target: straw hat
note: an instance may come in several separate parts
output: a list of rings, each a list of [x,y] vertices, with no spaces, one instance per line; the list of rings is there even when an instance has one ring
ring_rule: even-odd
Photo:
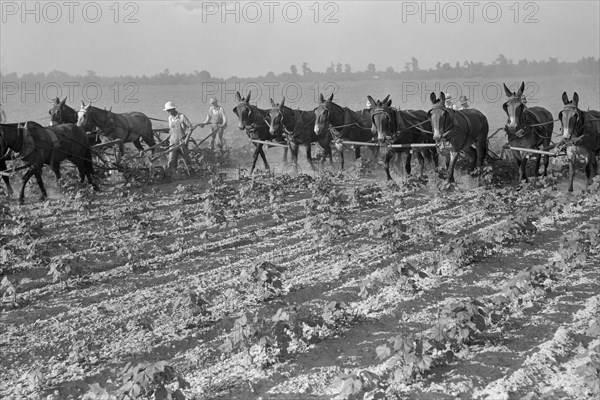
[[[215,97],[211,97],[210,102],[210,104],[217,104],[217,99]]]
[[[166,101],[163,111],[168,111],[172,109],[175,109],[176,107],[174,103],[175,102],[169,101],[167,103]]]
[[[462,95],[459,98],[459,102],[462,103],[467,103],[469,100],[466,96]]]

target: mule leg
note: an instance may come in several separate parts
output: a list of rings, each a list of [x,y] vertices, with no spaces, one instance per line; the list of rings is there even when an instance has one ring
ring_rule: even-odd
[[[142,146],[140,141],[140,137],[138,137],[132,142],[136,148],[137,149],[140,151],[140,154],[144,152],[144,150],[143,146]]]
[[[394,152],[388,150],[385,155],[384,160],[384,166],[386,175],[386,179],[389,181],[392,180],[390,173],[390,161],[394,154]]]
[[[306,146],[306,153],[307,161],[309,164],[311,168],[311,170],[315,171],[316,170],[313,164],[312,156],[311,151],[312,153],[312,147],[310,143],[309,142]]]
[[[20,190],[19,199],[19,203],[22,204],[24,203],[24,191],[27,183],[31,177],[34,173],[33,169],[29,169],[25,174],[22,179],[22,185]]]
[[[260,153],[261,148],[262,144],[256,144],[255,142],[255,150],[253,154],[253,160],[252,167],[250,173],[251,174],[252,174],[256,166],[257,160]]]
[[[52,164],[52,168],[58,182],[61,178],[60,167],[60,163],[55,161],[53,161]]]
[[[355,157],[355,161],[359,159],[361,156],[361,151],[360,146],[355,146],[354,151]]]
[[[416,154],[417,158],[417,162],[420,170],[419,175],[422,176],[424,175],[425,162],[425,158],[422,151],[417,151]]]
[[[518,168],[518,178],[519,182],[523,181],[527,182],[528,180],[526,174],[526,168],[527,158],[522,156],[521,152],[517,151],[513,151]]]
[[[447,182],[449,183],[453,183],[455,182],[454,175],[454,169],[460,153],[456,151],[452,150],[450,153],[450,159],[448,169],[448,175]]]
[[[269,164],[268,164],[266,156],[263,149],[263,145],[261,144],[259,144],[259,153],[262,159],[266,170],[270,170]]]
[[[283,163],[286,164],[288,163],[288,147],[285,147],[284,150],[283,159]]]
[[[342,169],[343,171],[345,162],[344,157],[344,150],[343,146],[338,150],[339,152],[340,157],[341,171]]]
[[[8,197],[10,197],[12,196],[14,192],[12,187],[10,183],[10,180],[8,176],[3,176],[3,181],[5,182],[7,189],[7,193]]]
[[[42,179],[42,169],[38,169],[34,174],[41,192],[40,200],[44,201],[47,197],[47,193]]]
[[[412,155],[409,150],[406,152],[405,153],[405,171],[407,176],[409,176],[411,174],[412,170],[411,161],[412,163]]]
[[[573,184],[575,173],[575,166],[576,158],[574,154],[570,154],[569,157],[569,181],[568,192],[573,192]]]

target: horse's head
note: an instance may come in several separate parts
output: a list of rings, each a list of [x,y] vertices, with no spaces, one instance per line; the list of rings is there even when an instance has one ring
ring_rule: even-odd
[[[249,92],[246,98],[242,98],[239,92],[236,92],[236,99],[237,105],[233,109],[234,114],[238,116],[239,121],[238,128],[242,130],[251,125],[254,117],[252,107],[249,102],[251,96],[251,92]]]
[[[508,117],[506,129],[509,133],[516,133],[523,124],[523,114],[526,108],[525,104],[523,102],[521,97],[523,93],[525,85],[523,81],[517,92],[511,92],[509,88],[504,84],[504,90],[509,99],[504,103],[502,107]]]
[[[282,137],[285,131],[287,133],[293,131],[295,122],[293,109],[285,106],[285,97],[280,103],[275,103],[272,98],[270,101],[272,107],[267,116],[269,128],[269,132],[272,137]]]
[[[435,93],[431,92],[430,99],[432,103],[432,108],[427,112],[427,117],[432,126],[433,135],[433,139],[437,141],[441,140],[444,136],[454,128],[452,117],[449,110],[445,105],[446,98],[442,91],[438,100]]]
[[[329,126],[331,122],[333,109],[336,105],[332,102],[333,98],[333,92],[328,99],[325,99],[322,93],[320,93],[318,106],[314,109],[315,115],[315,120],[314,131],[316,135],[321,135],[325,134],[325,129]]]
[[[82,127],[82,128],[92,123],[91,119],[91,103],[87,105],[82,100],[80,109],[77,113],[77,126]]]
[[[372,125],[371,131],[372,129],[373,136],[377,136],[377,140],[380,142],[386,141],[386,137],[392,136],[396,130],[394,114],[394,110],[390,108],[392,101],[393,100],[389,99],[390,95],[386,96],[383,101],[375,100],[369,95],[367,97],[371,105],[370,114]]]
[[[69,123],[77,123],[78,117],[77,112],[73,109],[65,104],[67,98],[65,97],[61,102],[58,97],[55,100],[53,106],[49,111],[50,117],[51,119],[50,124],[51,126],[60,124]]]
[[[577,92],[574,93],[571,101],[569,101],[567,93],[563,91],[562,100],[565,107],[559,114],[558,119],[560,120],[563,139],[568,140],[573,136],[577,137],[580,136],[582,130],[579,128],[583,126],[584,115],[578,107],[579,98]]]

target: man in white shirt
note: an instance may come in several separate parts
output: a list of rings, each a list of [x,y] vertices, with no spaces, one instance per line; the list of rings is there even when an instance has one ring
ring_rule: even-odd
[[[224,130],[227,126],[227,118],[225,114],[224,108],[219,105],[217,100],[214,96],[210,101],[211,106],[210,106],[207,114],[206,119],[200,126],[204,127],[207,124],[211,124],[212,129],[211,131],[213,134],[211,140],[211,150],[214,150],[214,147],[217,135],[219,139],[219,148],[222,149],[224,144],[223,140],[223,136]]]
[[[187,144],[193,128],[188,118],[183,114],[178,112],[175,105],[172,101],[168,101],[163,109],[169,113],[168,119],[169,127],[169,147],[172,148],[181,144],[176,150],[172,151],[168,154],[167,170],[176,171],[180,153],[186,163],[189,167],[191,164]]]

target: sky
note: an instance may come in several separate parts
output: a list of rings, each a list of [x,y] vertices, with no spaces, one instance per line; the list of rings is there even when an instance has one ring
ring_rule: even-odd
[[[543,0],[539,1],[353,1],[215,1],[37,1],[29,2],[0,0],[0,70],[4,73],[48,72],[56,70],[74,74],[85,74],[89,69],[103,76],[136,75],[152,75],[166,70],[183,73],[206,70],[216,77],[250,77],[273,73],[289,72],[291,64],[300,68],[304,61],[315,71],[323,71],[332,63],[351,64],[353,71],[364,70],[371,62],[381,71],[391,66],[398,72],[414,56],[422,69],[434,68],[437,62],[461,63],[467,60],[491,63],[502,53],[509,59],[546,60],[553,56],[562,61],[576,61],[584,57],[600,57],[600,1]]]

